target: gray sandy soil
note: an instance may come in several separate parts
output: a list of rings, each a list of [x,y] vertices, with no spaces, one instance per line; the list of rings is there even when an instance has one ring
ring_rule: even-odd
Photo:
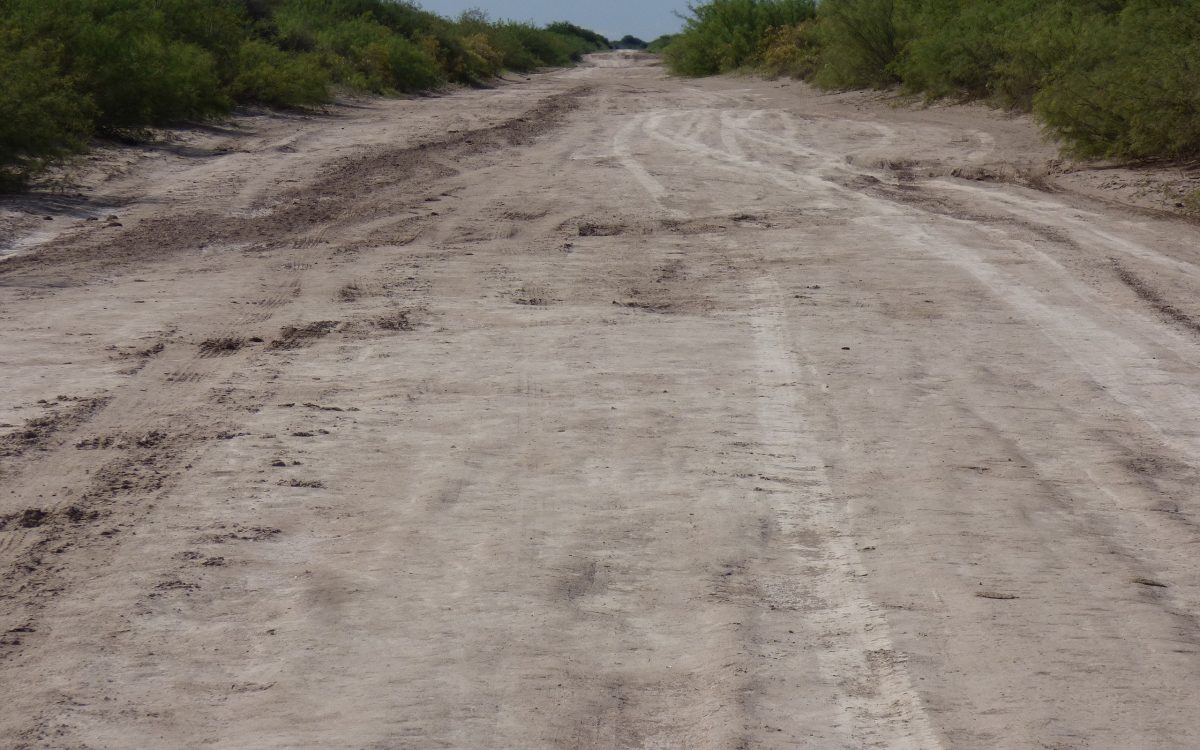
[[[1200,478],[1200,280],[1194,225],[1063,191],[1035,167],[1053,156],[1030,122],[973,108],[887,108],[866,95],[821,96],[799,85],[735,79],[678,82],[637,57],[611,56],[491,90],[341,108],[321,117],[261,116],[136,160],[83,201],[54,207],[36,235],[11,229],[0,271],[0,686],[0,746],[16,748],[678,748],[1194,748],[1200,746],[1200,548],[1195,488]]]

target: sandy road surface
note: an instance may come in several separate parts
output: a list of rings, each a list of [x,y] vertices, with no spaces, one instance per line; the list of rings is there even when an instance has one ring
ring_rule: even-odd
[[[1021,173],[1011,165],[1047,152],[1028,123],[964,109],[900,110],[753,80],[676,81],[643,62],[607,58],[592,66],[438,99],[375,103],[317,118],[261,117],[134,165],[95,196],[121,208],[74,205],[0,264],[0,558],[0,745],[33,748],[1194,748],[1200,746],[1200,551],[1195,490],[1200,474],[1200,283],[1194,226],[1016,185],[928,175]]]

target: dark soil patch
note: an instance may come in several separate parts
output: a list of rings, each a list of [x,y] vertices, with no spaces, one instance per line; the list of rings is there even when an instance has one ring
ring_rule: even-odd
[[[242,349],[245,344],[245,340],[239,337],[221,337],[207,339],[199,344],[200,352],[202,356],[210,357],[225,356],[231,355]]]
[[[416,325],[413,319],[413,312],[408,310],[399,310],[387,314],[375,319],[373,322],[376,328],[389,331],[415,331]]]
[[[49,516],[48,512],[39,508],[32,508],[19,512],[0,517],[0,531],[6,530],[10,528],[19,528],[30,529],[42,526],[46,521]]]
[[[73,523],[81,523],[98,520],[101,517],[99,511],[93,510],[86,510],[75,505],[67,507],[63,512],[63,516],[69,521]]]
[[[150,347],[129,352],[124,352],[119,355],[122,358],[150,359],[161,353],[165,348],[164,342],[159,342]]]
[[[338,291],[336,296],[339,301],[344,302],[352,302],[361,298],[367,294],[366,290],[361,286],[356,283],[352,283],[344,286]]]
[[[33,287],[63,285],[64,267],[86,268],[93,272],[132,263],[145,264],[165,257],[170,252],[226,245],[241,245],[247,254],[284,246],[286,237],[301,235],[315,226],[328,224],[343,217],[347,211],[364,211],[364,197],[376,192],[380,184],[417,186],[454,173],[446,163],[510,147],[527,146],[563,124],[568,114],[582,106],[593,89],[584,86],[547,98],[519,116],[488,127],[452,134],[431,142],[399,148],[374,149],[338,161],[318,181],[281,197],[283,208],[270,215],[236,219],[206,209],[141,220],[134,226],[66,237],[43,245],[37,253],[12,257],[0,267],[0,284]],[[379,213],[394,210],[394,199],[372,207]],[[83,283],[72,279],[67,285]]]
[[[182,592],[187,596],[192,592],[200,589],[199,585],[194,583],[177,580],[166,581],[155,586],[155,592],[149,594],[149,598],[157,598],[169,592],[175,591]]]
[[[97,500],[132,493],[153,492],[163,488],[170,476],[159,469],[160,456],[155,451],[147,454],[123,456],[101,467],[95,474],[92,485],[87,494],[87,500]]]
[[[553,301],[550,296],[550,292],[543,286],[526,286],[517,291],[513,301],[515,304],[527,306],[549,306]]]
[[[29,419],[22,427],[0,438],[0,457],[18,457],[32,450],[42,450],[48,447],[57,433],[76,428],[91,418],[109,402],[109,398],[77,399],[68,399],[61,396],[59,401],[45,404],[53,411],[47,414]]]
[[[282,529],[255,526],[247,527],[235,524],[231,530],[205,537],[204,541],[215,543],[222,543],[230,541],[265,541],[273,539],[282,534]],[[228,528],[222,525],[217,528]]]
[[[656,279],[656,283],[665,283],[679,279],[683,274],[683,262],[677,259],[668,262],[657,269],[658,275]]]
[[[336,329],[338,321],[319,321],[299,326],[287,326],[281,329],[279,338],[271,342],[268,348],[272,350],[292,350],[302,348],[311,344],[314,340],[323,338]]]

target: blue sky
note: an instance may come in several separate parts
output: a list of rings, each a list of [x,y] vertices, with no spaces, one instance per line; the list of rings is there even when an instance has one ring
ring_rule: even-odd
[[[686,11],[687,0],[416,0],[422,8],[447,16],[456,16],[465,10],[479,7],[495,19],[531,21],[541,24],[561,20],[566,20],[594,30],[610,38],[620,38],[628,33],[649,41],[663,34],[678,31],[681,23],[672,11]]]

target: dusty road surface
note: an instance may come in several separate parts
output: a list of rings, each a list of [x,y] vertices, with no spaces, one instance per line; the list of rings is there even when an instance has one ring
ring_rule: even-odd
[[[0,272],[0,557],[0,743],[7,748],[525,748],[682,750],[755,748],[1200,748],[1200,497],[1200,257],[1195,226],[1066,192],[1026,167],[1051,154],[1029,122],[965,108],[892,108],[863,95],[819,96],[798,85],[736,79],[678,82],[643,59],[604,57],[587,66],[442,98],[361,104],[318,116],[259,116],[142,154],[80,201],[47,201],[36,233],[12,223]]]

